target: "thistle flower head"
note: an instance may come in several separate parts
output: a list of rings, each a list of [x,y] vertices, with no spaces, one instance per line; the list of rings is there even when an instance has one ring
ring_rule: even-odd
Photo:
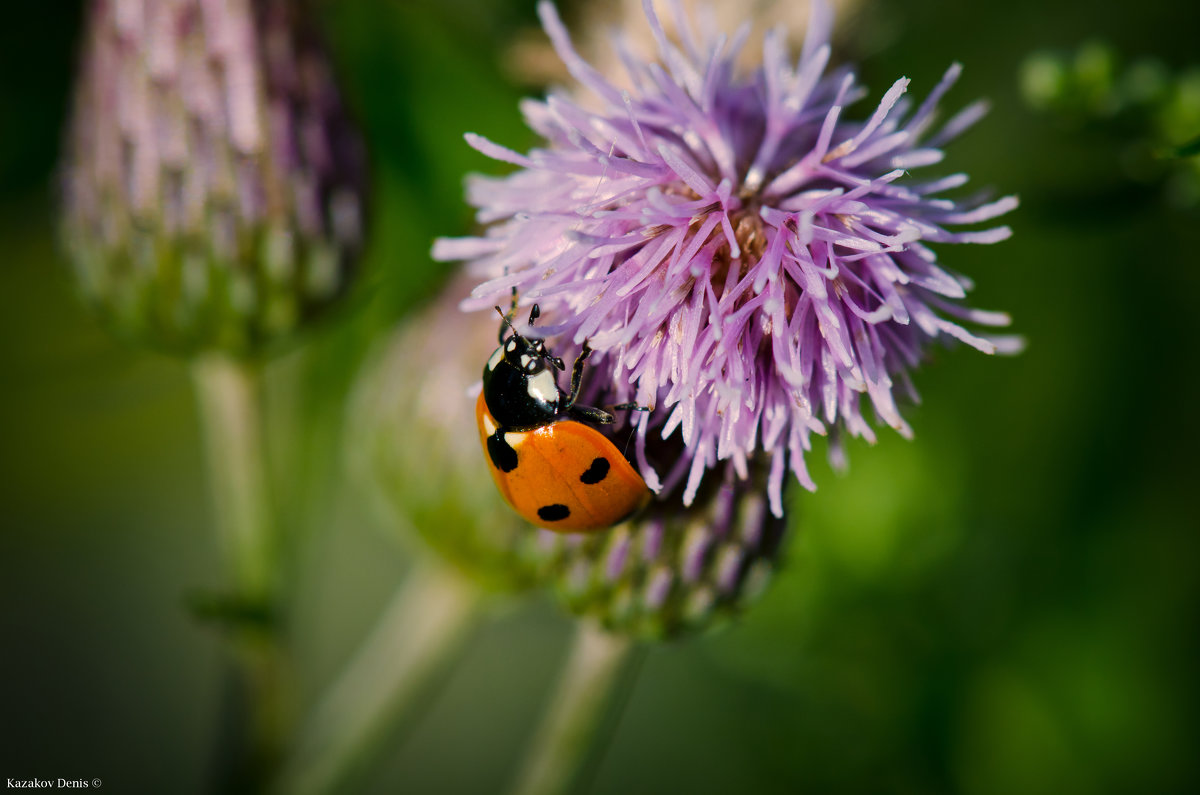
[[[987,353],[1016,346],[1012,341],[977,335],[959,322],[1004,326],[1006,315],[969,309],[962,302],[970,282],[943,269],[931,244],[996,242],[1010,236],[1006,226],[966,230],[958,227],[990,221],[1016,207],[1016,197],[955,199],[944,195],[968,181],[963,173],[920,180],[912,172],[941,162],[943,145],[981,117],[985,106],[976,103],[937,125],[937,103],[960,74],[956,64],[920,103],[907,99],[908,79],[895,81],[873,108],[855,112],[866,92],[847,68],[829,70],[831,14],[816,2],[798,60],[790,59],[781,30],[765,35],[762,65],[745,74],[734,67],[748,27],[728,38],[713,31],[696,32],[677,2],[669,5],[680,40],[669,40],[650,0],[643,7],[657,46],[657,60],[643,60],[616,41],[631,89],[621,90],[579,57],[551,3],[538,5],[543,25],[593,111],[567,91],[521,106],[528,123],[546,142],[524,155],[472,134],[466,140],[482,153],[518,167],[506,177],[472,177],[467,194],[487,232],[479,237],[438,240],[435,258],[468,261],[484,281],[464,308],[489,309],[516,288],[523,301],[541,304],[544,334],[559,335],[560,355],[587,340],[597,352],[589,379],[602,385],[603,397],[655,407],[636,419],[636,460],[651,487],[692,503],[708,470],[731,467],[742,479],[765,467],[770,511],[781,516],[785,472],[814,489],[804,461],[812,435],[833,432],[836,457],[838,432],[875,439],[866,411],[906,436],[911,431],[897,408],[897,393],[914,397],[909,375],[932,343],[959,340]],[[675,440],[675,453],[652,460],[660,440]]]
[[[306,22],[302,4],[280,0],[242,0],[238,2],[92,0],[63,167],[63,233],[83,295],[119,333],[165,350],[184,353],[214,350],[250,355],[293,332],[347,290],[362,244],[365,195],[365,161],[359,136],[345,114],[325,50]]]

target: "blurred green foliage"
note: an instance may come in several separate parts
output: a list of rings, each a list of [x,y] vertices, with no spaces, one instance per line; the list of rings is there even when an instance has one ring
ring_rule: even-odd
[[[917,379],[924,403],[908,412],[918,438],[853,446],[849,473],[838,476],[813,459],[819,492],[794,494],[796,525],[786,569],[756,608],[724,633],[651,651],[609,749],[595,767],[591,793],[858,792],[1072,793],[1186,791],[1200,787],[1197,664],[1200,660],[1195,392],[1196,209],[1181,210],[1118,166],[1128,143],[1117,134],[1054,124],[1020,100],[1021,65],[1030,53],[1096,41],[1130,59],[1151,57],[1173,75],[1196,65],[1197,5],[1163,0],[1104,7],[1077,0],[963,4],[877,1],[843,22],[841,45],[877,92],[904,73],[920,96],[954,59],[967,67],[948,104],[989,96],[993,114],[949,151],[946,167],[1022,198],[1013,240],[990,248],[942,249],[944,263],[976,279],[978,304],[1011,311],[1030,348],[1017,359],[990,359],[966,350],[944,351]],[[203,791],[221,697],[218,641],[182,609],[188,592],[219,585],[187,372],[175,362],[119,347],[78,307],[54,240],[53,168],[69,87],[78,4],[6,5],[0,32],[0,374],[0,638],[0,701],[5,707],[0,777],[99,777],[112,792]],[[272,376],[277,472],[288,520],[308,537],[295,562],[302,587],[294,616],[305,689],[315,691],[345,657],[406,569],[408,552],[376,529],[337,460],[344,398],[367,349],[403,314],[428,299],[447,272],[427,259],[430,239],[470,228],[460,184],[465,171],[496,168],[461,142],[468,129],[520,150],[532,143],[515,110],[518,97],[534,91],[505,70],[504,46],[533,23],[532,2],[375,2],[321,4],[322,18],[374,156],[374,226],[368,287],[303,349],[279,361]],[[570,630],[566,618],[541,601],[505,615],[476,636],[419,723],[404,732],[371,780],[372,792],[490,792],[511,773]]]
[[[1177,207],[1191,210],[1200,205],[1200,64],[1192,63],[1175,73],[1156,56],[1144,56],[1125,64],[1110,45],[1091,40],[1072,52],[1045,49],[1031,54],[1021,66],[1021,89],[1030,106],[1048,113],[1060,124],[1077,132],[1108,135],[1119,148],[1120,171],[1130,179],[1146,183],[1165,182],[1167,199]]]

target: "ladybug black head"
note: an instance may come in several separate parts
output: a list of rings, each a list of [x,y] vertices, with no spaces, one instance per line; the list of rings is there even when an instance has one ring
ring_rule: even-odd
[[[553,356],[542,339],[525,337],[515,331],[505,316],[505,322],[512,331],[501,343],[489,359],[483,371],[483,383],[484,397],[490,413],[501,426],[518,429],[537,427],[555,421],[560,411],[562,394],[558,387],[555,372],[564,369],[563,360]],[[536,310],[531,313],[531,323],[538,316]]]

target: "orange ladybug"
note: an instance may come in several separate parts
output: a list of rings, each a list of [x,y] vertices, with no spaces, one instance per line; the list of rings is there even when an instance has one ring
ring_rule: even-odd
[[[503,320],[499,345],[482,371],[483,388],[477,401],[476,412],[480,438],[490,470],[499,492],[518,514],[533,524],[556,531],[577,532],[600,530],[622,522],[646,504],[651,494],[644,480],[607,437],[585,423],[608,424],[615,420],[609,411],[577,404],[584,364],[592,351],[586,342],[572,369],[570,394],[559,388],[554,371],[565,369],[561,359],[552,355],[542,339],[522,337],[512,326],[507,316],[496,306]],[[528,319],[531,326],[540,313],[535,304]],[[648,410],[628,403],[617,408]],[[505,326],[513,333],[504,337]]]

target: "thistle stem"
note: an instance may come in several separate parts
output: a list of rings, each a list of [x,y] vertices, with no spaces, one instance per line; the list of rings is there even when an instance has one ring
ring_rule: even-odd
[[[632,672],[634,666],[626,665],[634,644],[627,638],[605,632],[590,622],[582,621],[579,625],[568,660],[563,670],[547,712],[544,716],[524,761],[512,795],[559,795],[568,791],[575,782],[624,669]]]
[[[273,599],[276,578],[277,542],[270,503],[262,435],[261,372],[257,365],[215,354],[198,360],[193,366],[222,546],[239,598],[260,607]]]
[[[312,716],[300,734],[278,788],[280,792],[313,795],[335,790],[386,737],[387,733],[460,646],[479,611],[482,592],[443,564],[427,560],[406,578],[370,635],[313,711]]]
[[[232,595],[216,602],[215,615],[225,621],[231,646],[230,714],[226,715],[218,788],[232,792],[258,792],[279,762],[291,712],[290,671],[278,621],[280,551],[270,497],[263,435],[261,368],[256,364],[214,354],[197,360],[193,368],[222,550],[232,581]]]

